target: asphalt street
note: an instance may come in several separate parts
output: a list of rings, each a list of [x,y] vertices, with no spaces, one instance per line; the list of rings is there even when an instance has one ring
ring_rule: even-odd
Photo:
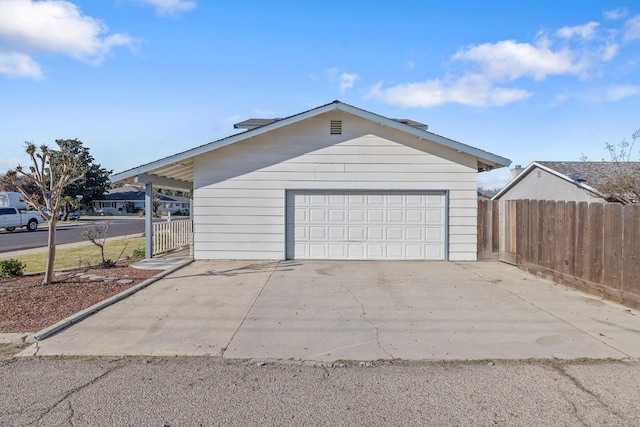
[[[67,222],[59,224],[57,228],[56,239],[57,244],[64,244],[82,242],[87,242],[87,238],[81,235],[83,226],[89,225],[93,223],[109,220],[110,222],[108,233],[108,237],[127,236],[144,232],[144,220],[139,218],[125,219],[112,219],[107,217],[105,218],[84,218],[77,222]],[[44,247],[47,247],[48,231],[46,225],[42,223],[36,231],[30,232],[24,229],[17,229],[12,232],[0,230],[0,258],[2,253],[21,250]]]
[[[445,425],[468,426],[486,425],[531,426],[640,426],[640,367],[637,362],[569,362],[547,361],[510,362],[500,361],[461,362],[344,362],[311,365],[300,362],[247,360],[225,360],[214,358],[42,359],[8,359],[0,364],[0,425],[22,426],[41,425],[105,426],[122,425],[167,426],[322,426],[379,426],[400,425],[441,426]]]

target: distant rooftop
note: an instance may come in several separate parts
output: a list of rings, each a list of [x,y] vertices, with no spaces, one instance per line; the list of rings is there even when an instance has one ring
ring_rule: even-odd
[[[574,181],[582,182],[597,190],[601,190],[607,185],[611,178],[623,173],[637,173],[640,169],[640,162],[623,162],[617,163],[609,161],[602,161],[598,162],[590,161],[538,161],[534,163],[540,164],[556,171],[570,178]]]
[[[251,130],[263,126],[271,124],[278,121],[282,120],[282,118],[273,118],[269,119],[263,118],[250,118],[250,119],[234,124],[234,129],[242,129]],[[400,123],[401,123],[423,130],[428,130],[428,125],[413,120],[407,119],[390,119]]]

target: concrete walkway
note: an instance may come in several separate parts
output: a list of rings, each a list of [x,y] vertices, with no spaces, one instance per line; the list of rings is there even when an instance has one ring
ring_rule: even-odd
[[[640,357],[640,313],[534,277],[503,263],[287,261],[283,262],[197,261],[171,274],[128,298],[25,350],[21,355],[105,355],[211,355],[229,358],[292,359],[324,361],[394,359],[435,360],[561,358],[596,358],[635,359]]]

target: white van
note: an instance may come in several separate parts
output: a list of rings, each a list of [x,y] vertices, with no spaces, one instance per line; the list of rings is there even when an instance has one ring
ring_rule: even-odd
[[[18,192],[12,192],[0,191],[0,207],[14,207],[18,209],[18,210],[22,210],[27,209],[27,203],[22,200],[22,194]]]

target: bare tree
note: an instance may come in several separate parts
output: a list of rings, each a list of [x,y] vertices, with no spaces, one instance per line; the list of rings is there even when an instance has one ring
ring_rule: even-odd
[[[10,170],[5,174],[9,180],[23,196],[28,203],[36,208],[49,224],[48,235],[48,255],[43,285],[52,283],[56,252],[55,240],[56,236],[57,215],[61,205],[62,194],[65,187],[71,183],[80,180],[84,175],[84,168],[80,158],[69,152],[52,150],[46,145],[37,146],[31,142],[25,142],[25,150],[30,158],[32,164],[27,168],[19,165],[14,170]]]
[[[601,186],[600,190],[612,201],[617,201],[626,204],[640,202],[640,162],[631,161],[634,144],[640,137],[640,128],[632,134],[632,138],[630,142],[624,139],[619,143],[615,145],[606,142],[606,149],[608,150],[613,166],[610,171],[609,179]]]
[[[105,259],[104,251],[105,249],[106,240],[110,224],[109,220],[104,222],[96,223],[83,227],[81,234],[100,249],[101,259],[100,267],[105,268],[114,267],[122,256],[129,243],[125,243],[120,253],[114,262],[110,259]]]

